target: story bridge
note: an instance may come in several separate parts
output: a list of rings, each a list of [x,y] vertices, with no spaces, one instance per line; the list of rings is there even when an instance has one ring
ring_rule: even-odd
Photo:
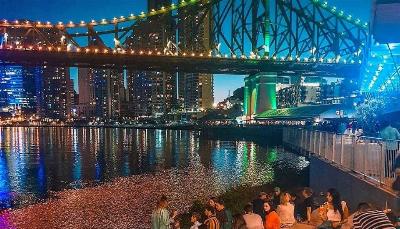
[[[312,74],[324,76],[358,77],[360,68],[368,53],[369,35],[369,24],[361,21],[321,0],[183,0],[178,3],[164,6],[137,15],[131,14],[108,19],[74,22],[43,22],[27,20],[1,20],[0,25],[0,63],[7,64],[66,66],[101,68],[121,68],[153,71],[246,74],[264,72]]]

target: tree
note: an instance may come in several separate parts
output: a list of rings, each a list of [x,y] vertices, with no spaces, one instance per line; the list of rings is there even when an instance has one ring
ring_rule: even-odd
[[[378,119],[382,116],[384,111],[386,107],[386,102],[384,99],[380,98],[371,98],[373,99],[366,100],[362,103],[357,106],[356,109],[356,118],[359,125],[361,126],[365,133],[371,134],[375,134],[378,130],[377,128],[378,124]]]

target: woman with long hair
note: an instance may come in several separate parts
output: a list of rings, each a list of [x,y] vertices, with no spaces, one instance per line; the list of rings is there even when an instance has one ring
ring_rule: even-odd
[[[268,202],[264,202],[264,210],[266,215],[264,223],[264,229],[279,229],[280,227],[280,219],[274,208],[272,207],[273,205]]]
[[[233,227],[231,228],[236,229],[247,229],[245,220],[244,219],[242,214],[237,214],[233,216]]]
[[[327,202],[320,208],[320,215],[325,222],[323,223],[326,224],[331,224],[333,228],[337,228],[348,218],[349,214],[348,208],[346,202],[341,200],[340,194],[336,189],[332,188],[328,189],[326,197],[327,198]]]
[[[289,228],[293,226],[296,222],[294,215],[294,205],[290,203],[291,196],[290,195],[288,192],[282,192],[280,196],[280,203],[277,208],[277,211],[276,211],[280,219],[281,223],[281,228]]]

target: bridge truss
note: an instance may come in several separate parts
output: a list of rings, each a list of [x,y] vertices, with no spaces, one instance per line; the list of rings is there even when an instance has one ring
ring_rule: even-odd
[[[55,60],[54,64],[77,65],[97,65],[77,55],[100,55],[96,61],[107,60],[110,65],[123,67],[140,65],[141,56],[159,56],[164,58],[157,59],[167,66],[172,60],[176,62],[175,71],[184,61],[185,57],[200,62],[206,59],[217,62],[215,72],[230,72],[230,68],[240,59],[248,63],[252,67],[244,67],[245,71],[252,72],[257,71],[257,66],[281,65],[283,69],[291,70],[294,65],[297,70],[309,71],[318,70],[321,65],[329,72],[344,66],[358,69],[368,52],[369,36],[368,25],[321,0],[188,0],[156,9],[150,9],[148,13],[134,14],[107,19],[75,22],[59,22],[55,24],[48,22],[37,22],[26,20],[10,21],[4,20],[0,22],[0,34],[3,34],[0,46],[7,55],[0,55],[0,61],[4,63],[14,63],[21,59],[28,63],[34,54],[29,53],[29,59],[22,58],[27,52],[42,53],[52,52],[52,58],[47,58],[45,54],[37,60],[50,64]],[[110,56],[132,55],[137,58],[118,57],[111,58]],[[148,66],[154,70],[164,70],[161,66]],[[243,70],[235,72],[243,75]],[[134,62],[129,66],[129,59]],[[24,52],[19,56],[18,51]]]

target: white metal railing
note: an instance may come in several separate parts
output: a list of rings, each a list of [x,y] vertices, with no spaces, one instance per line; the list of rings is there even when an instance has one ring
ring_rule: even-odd
[[[347,169],[362,175],[363,179],[367,179],[370,181],[390,189],[395,177],[394,165],[396,157],[399,153],[400,141],[385,141],[381,139],[361,136],[359,137],[352,135],[343,135],[327,132],[288,127],[283,129],[283,142],[287,145],[299,151],[309,153],[341,166]]]

